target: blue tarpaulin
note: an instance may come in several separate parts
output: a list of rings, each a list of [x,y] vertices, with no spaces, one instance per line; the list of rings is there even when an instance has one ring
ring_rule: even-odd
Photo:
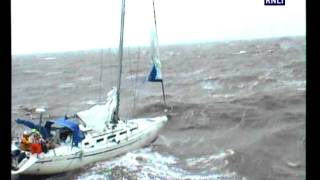
[[[40,133],[44,139],[45,139],[49,138],[49,134],[47,129],[44,127],[37,125],[32,122],[28,120],[16,119],[16,123],[25,125],[26,126],[30,128],[31,129],[37,129]]]
[[[73,137],[73,142],[75,146],[78,146],[78,143],[82,141],[80,130],[78,124],[72,121],[74,119],[66,119],[63,117],[61,118],[47,121],[47,123],[56,124],[60,126],[66,127],[72,131]]]
[[[65,127],[71,130],[72,131],[73,143],[76,146],[78,146],[78,143],[82,141],[83,137],[79,128],[78,124],[72,121],[74,119],[65,119],[64,117],[53,120],[51,120],[47,121],[44,127],[42,126],[37,125],[32,122],[28,120],[17,119],[16,121],[18,124],[22,124],[32,129],[38,129],[43,138],[45,139],[49,138],[50,131],[53,124],[56,124],[60,126]]]

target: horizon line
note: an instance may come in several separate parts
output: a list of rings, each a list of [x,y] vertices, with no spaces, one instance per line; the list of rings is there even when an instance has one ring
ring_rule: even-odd
[[[298,35],[283,35],[266,37],[246,38],[231,39],[219,40],[197,40],[181,42],[171,43],[163,43],[159,44],[159,47],[174,46],[192,45],[210,43],[220,43],[225,42],[240,41],[244,41],[265,40],[272,39],[293,38],[306,38],[306,34],[300,35],[302,34]],[[119,48],[118,45],[117,46],[101,47],[83,48],[79,49],[59,50],[32,52],[14,53],[12,53],[12,48],[11,51],[11,56],[21,56],[28,55],[47,54],[68,53],[72,52],[83,51],[93,51],[105,49],[109,49],[114,50]],[[147,48],[151,46],[147,45],[128,45],[123,47],[125,48],[123,49],[132,48]]]

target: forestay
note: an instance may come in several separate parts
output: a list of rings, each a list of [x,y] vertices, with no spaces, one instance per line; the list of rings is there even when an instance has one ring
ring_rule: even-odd
[[[84,122],[87,128],[91,128],[99,131],[103,131],[106,126],[106,124],[109,124],[111,120],[116,107],[117,96],[116,93],[117,91],[115,87],[110,91],[108,93],[107,101],[105,104],[101,105],[96,105],[87,110],[81,111],[77,113],[78,117]]]

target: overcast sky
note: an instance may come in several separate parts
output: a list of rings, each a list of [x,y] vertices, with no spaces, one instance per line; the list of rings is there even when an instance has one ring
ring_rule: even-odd
[[[155,0],[159,40],[160,44],[170,44],[209,41],[248,39],[297,35],[305,35],[306,29],[305,0],[287,0],[285,6],[264,6],[264,0],[223,0],[219,1],[215,0]],[[76,50],[108,47],[112,46],[117,47],[119,42],[120,16],[121,0],[11,0],[12,36],[12,54]],[[149,31],[152,24],[153,15],[152,8],[152,0],[126,0],[125,38],[124,36],[125,45],[149,45]]]

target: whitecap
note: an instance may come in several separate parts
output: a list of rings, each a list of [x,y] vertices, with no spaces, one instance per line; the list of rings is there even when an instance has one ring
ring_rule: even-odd
[[[228,163],[228,161],[224,159],[229,156],[234,154],[234,150],[227,150],[223,152],[216,154],[201,157],[193,158],[182,160],[174,156],[168,155],[164,155],[154,151],[150,147],[142,149],[132,152],[130,152],[124,155],[105,162],[101,162],[96,164],[87,172],[78,176],[77,179],[95,179],[99,175],[103,175],[110,174],[114,167],[125,168],[121,172],[132,174],[139,179],[207,179],[217,179],[221,178],[226,179],[233,179],[239,176],[234,172],[229,172],[217,173],[216,169],[218,170],[226,166]],[[209,170],[212,172],[204,171],[197,173],[193,173],[178,167],[178,165],[182,163],[186,164],[192,167],[198,164],[206,165],[204,166],[199,166],[204,169],[210,166]],[[216,161],[220,163],[212,163]],[[109,173],[105,173],[106,170]]]
[[[220,86],[217,82],[210,80],[206,80],[208,81],[204,81],[202,84],[202,88],[208,90],[216,90],[220,88],[221,88],[221,84]]]
[[[242,50],[237,53],[239,54],[243,54],[248,53],[246,51]]]
[[[44,60],[55,60],[57,58],[55,57],[48,57],[44,58]]]
[[[36,73],[41,73],[43,71],[37,70],[27,70],[23,72],[27,73],[31,73],[29,74]]]
[[[78,78],[78,80],[83,81],[93,80],[92,79],[94,78],[91,76],[85,76],[87,77],[82,77]]]
[[[57,87],[61,88],[70,88],[74,87],[74,84],[72,83],[64,83],[66,84],[62,84]]]
[[[93,105],[97,104],[96,103],[96,102],[92,100],[87,100],[89,101],[85,101],[84,104]]]
[[[49,72],[44,75],[47,76],[55,75],[63,73],[58,71],[56,72]]]
[[[294,87],[305,88],[306,84],[306,80],[293,80],[289,81],[282,81],[283,84],[290,87]]]

